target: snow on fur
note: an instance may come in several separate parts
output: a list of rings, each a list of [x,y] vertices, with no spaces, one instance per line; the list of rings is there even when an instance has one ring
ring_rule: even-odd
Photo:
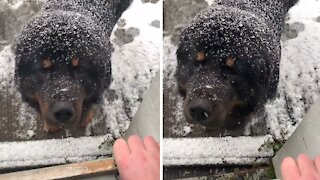
[[[289,12],[286,23],[291,29],[285,29],[283,36],[286,36],[296,30],[294,24],[298,23],[303,25],[304,29],[298,31],[296,37],[282,40],[281,45],[280,78],[276,98],[268,102],[265,106],[265,114],[261,117],[254,117],[251,124],[259,123],[257,121],[263,121],[267,122],[267,128],[269,128],[269,133],[277,139],[286,139],[290,136],[301,121],[304,115],[309,109],[312,104],[319,98],[320,92],[320,86],[319,82],[320,72],[319,66],[320,62],[319,41],[320,37],[319,33],[314,33],[320,31],[320,23],[316,20],[320,15],[320,2],[315,0],[300,0]],[[164,46],[164,67],[165,87],[176,88],[176,82],[174,75],[176,65],[176,59],[175,50],[178,48],[171,42],[169,37],[165,37]],[[174,99],[178,98],[178,102],[176,105],[176,115],[181,111],[182,99],[175,97],[170,97]],[[186,135],[183,127],[178,130],[173,126],[173,131],[180,136]],[[181,113],[175,120],[169,120],[175,123],[185,122],[184,117]],[[186,125],[191,128],[192,133],[192,126]],[[244,134],[250,134],[250,132]]]
[[[130,121],[136,112],[142,99],[144,92],[149,86],[152,79],[155,75],[159,68],[160,47],[161,39],[161,33],[160,29],[149,25],[152,21],[161,19],[161,3],[153,4],[149,3],[145,4],[139,1],[134,1],[131,6],[122,16],[127,24],[122,28],[126,30],[133,27],[140,29],[140,34],[134,38],[133,42],[120,46],[114,43],[114,51],[111,58],[112,68],[112,73],[113,81],[110,88],[116,100],[110,100],[107,92],[101,105],[103,113],[101,117],[96,117],[86,130],[86,135],[94,135],[91,131],[92,127],[99,126],[99,121],[105,121],[106,127],[98,127],[108,129],[109,128],[107,136],[118,137],[128,128]],[[14,55],[9,45],[0,52],[0,95],[6,96],[7,90],[17,98],[12,101],[16,103],[21,112],[17,120],[18,131],[16,133],[16,139],[29,139],[33,137],[36,129],[41,127],[37,127],[36,122],[37,113],[25,103],[21,103],[21,98],[17,92],[13,84],[14,66]],[[82,21],[77,23],[73,21],[75,26],[84,26],[89,31],[94,31],[92,35],[99,39],[99,42],[103,44],[108,42],[111,39],[115,39],[113,33],[109,39],[108,31],[112,30],[113,25],[111,24],[103,31],[107,32],[98,37],[95,27],[91,22]],[[32,26],[38,26],[43,27],[42,24],[36,23]],[[36,33],[33,37],[37,38]],[[78,14],[72,14],[76,17]],[[114,29],[118,28],[117,24]],[[47,33],[45,31],[39,33]],[[39,37],[39,45],[41,41]],[[18,6],[23,6],[23,2],[22,4]]]

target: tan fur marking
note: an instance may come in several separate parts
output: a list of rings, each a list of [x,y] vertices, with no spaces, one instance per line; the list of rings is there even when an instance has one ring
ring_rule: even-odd
[[[78,56],[77,58],[76,56],[72,58],[71,63],[73,67],[79,67],[80,66],[80,62]]]
[[[51,68],[53,64],[51,59],[49,58],[47,58],[43,60],[42,65],[43,68],[47,69]]]
[[[53,126],[48,124],[46,120],[45,119],[43,123],[44,127],[43,127],[45,132],[50,133],[56,132],[60,130],[60,127],[58,126]]]
[[[205,60],[206,56],[204,51],[200,51],[197,53],[197,57],[196,60],[200,62],[201,62]]]
[[[85,117],[84,117],[80,126],[84,128],[90,123],[91,123],[92,119],[93,121],[94,114],[94,110],[95,112],[94,108],[91,108],[88,112],[87,110]]]
[[[231,101],[227,104],[226,105],[222,110],[223,115],[224,119],[228,116],[227,115],[231,113],[236,106],[239,106],[244,105],[244,102],[240,101],[237,97],[233,97]]]
[[[232,112],[232,111],[236,106],[240,106],[244,104],[245,103],[241,101],[236,97],[234,97],[228,105],[226,109],[226,112]]]
[[[43,130],[48,133],[51,133],[59,131],[61,127],[53,125],[49,125],[46,119],[43,118],[44,114],[46,114],[49,110],[49,104],[42,99],[39,95],[39,93],[35,93],[32,98],[34,98],[35,101],[37,101],[40,107],[40,115],[43,122]]]
[[[235,62],[235,58],[231,57],[228,57],[226,61],[226,66],[230,68],[232,68],[234,66]]]

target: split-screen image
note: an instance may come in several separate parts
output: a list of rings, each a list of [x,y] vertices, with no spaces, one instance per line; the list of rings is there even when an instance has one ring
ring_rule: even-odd
[[[320,93],[320,2],[316,0],[100,0],[0,0],[0,179],[122,179],[126,180],[189,179],[282,179],[286,180],[305,179],[320,179],[319,97]]]

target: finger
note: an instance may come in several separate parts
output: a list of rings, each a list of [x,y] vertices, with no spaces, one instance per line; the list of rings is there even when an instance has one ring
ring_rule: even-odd
[[[307,155],[302,154],[300,155],[299,155],[297,159],[297,163],[301,173],[301,175],[313,174],[317,172],[317,171],[313,162]]]
[[[144,146],[143,142],[139,136],[135,135],[131,136],[128,139],[128,144],[131,151],[131,153],[133,153],[137,151],[146,150],[145,146]]]
[[[121,152],[121,153],[130,154],[130,149],[127,143],[124,139],[120,138],[118,139],[114,142],[113,147],[114,151]]]
[[[148,151],[152,153],[158,153],[156,154],[160,153],[160,147],[158,143],[150,136],[146,136],[143,140],[145,146],[147,150]]]
[[[114,156],[116,163],[119,168],[126,167],[126,159],[127,161],[129,154],[130,156],[130,150],[128,146],[128,145],[124,139],[121,138],[116,140],[113,146],[113,150]]]
[[[314,163],[316,167],[318,173],[320,173],[320,156],[318,156],[314,161]]]
[[[295,160],[290,157],[285,157],[287,158],[283,159],[281,166],[281,170],[282,176],[284,180],[288,180],[292,179],[296,177],[300,177],[301,176],[300,173],[299,169],[295,161]]]

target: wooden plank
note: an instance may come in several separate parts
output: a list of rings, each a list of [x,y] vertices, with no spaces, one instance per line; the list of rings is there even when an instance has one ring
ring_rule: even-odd
[[[87,175],[91,175],[97,173],[113,173],[117,172],[117,170],[114,159],[105,159],[101,160],[89,161],[77,163],[57,166],[50,167],[31,170],[12,173],[11,173],[0,175],[0,179],[13,180],[17,179],[22,180],[36,180],[55,179],[68,178],[82,176]]]
[[[268,172],[270,167],[266,166],[225,166],[208,165],[204,166],[177,166],[165,167],[163,172],[164,174],[164,179],[173,179],[178,180],[176,179],[191,180],[204,180],[208,179],[212,180],[231,179],[249,179],[249,177],[256,179],[270,179]]]

